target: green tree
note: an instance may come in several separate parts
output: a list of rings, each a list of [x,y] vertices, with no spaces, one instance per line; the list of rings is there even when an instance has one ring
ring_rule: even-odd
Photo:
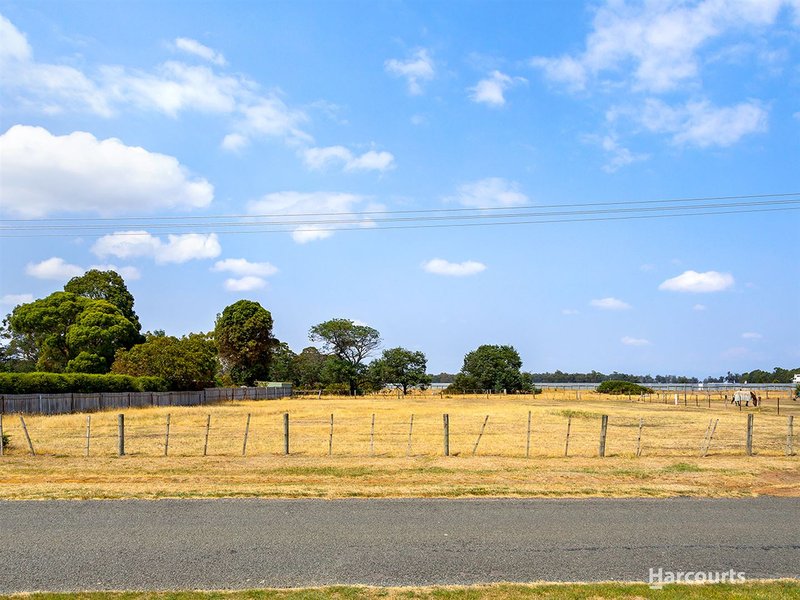
[[[360,380],[363,376],[365,371],[364,362],[374,350],[380,346],[381,340],[379,332],[373,328],[365,325],[359,325],[348,319],[333,319],[314,326],[310,329],[309,338],[315,342],[321,342],[326,353],[333,354],[347,365],[348,369],[340,369],[341,376],[346,378],[351,394],[356,394]]]
[[[64,286],[64,291],[95,300],[104,300],[117,307],[120,311],[134,326],[137,332],[141,331],[141,325],[138,317],[134,310],[134,298],[127,288],[124,279],[113,270],[103,271],[92,269],[80,276],[74,277]]]
[[[111,369],[112,373],[129,375],[137,377],[146,376],[159,377],[167,382],[170,390],[198,390],[214,386],[219,364],[217,358],[216,345],[209,334],[190,334],[181,338],[170,336],[153,336],[143,343],[126,350],[118,350]]]
[[[272,351],[275,343],[272,333],[273,322],[271,313],[255,301],[241,300],[224,309],[215,322],[214,337],[223,369],[237,385],[252,385],[255,381],[268,379]]]
[[[134,324],[126,318],[116,306],[104,300],[89,300],[84,309],[77,316],[74,322],[67,330],[65,338],[69,356],[76,357],[67,363],[65,370],[69,372],[82,372],[103,373],[108,372],[113,361],[115,353],[119,348],[131,348],[141,337]]]
[[[420,351],[413,351],[400,347],[384,350],[381,357],[373,361],[369,366],[370,378],[378,389],[388,384],[399,386],[405,396],[409,387],[418,386],[428,386],[431,382],[431,376],[426,374],[427,363],[425,355]]]
[[[295,360],[297,356],[291,349],[286,342],[277,342],[273,349],[268,380],[276,382],[292,382],[294,385],[296,381],[295,364]]]
[[[302,350],[293,360],[293,372],[295,376],[294,382],[299,388],[308,389],[320,388],[323,384],[322,379],[322,370],[326,361],[326,356],[319,351],[316,347],[311,346]]]
[[[490,389],[498,392],[504,390],[508,392],[515,392],[523,389],[523,378],[520,371],[522,364],[521,358],[513,346],[505,345],[483,345],[465,356],[461,372],[457,376],[452,386],[456,390],[463,391],[479,389]]]

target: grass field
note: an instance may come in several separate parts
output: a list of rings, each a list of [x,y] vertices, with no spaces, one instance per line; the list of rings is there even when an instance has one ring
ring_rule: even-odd
[[[800,582],[783,580],[768,582],[752,582],[741,584],[688,585],[669,585],[660,590],[652,590],[645,584],[613,583],[578,584],[504,584],[480,586],[455,587],[386,588],[337,586],[333,587],[280,590],[276,589],[227,592],[107,592],[22,594],[0,598],[24,598],[32,600],[373,600],[377,599],[396,600],[512,600],[533,598],[552,600],[634,600],[646,599],[677,600],[687,599],[694,600],[764,600],[800,598]]]
[[[548,392],[537,396],[447,396],[298,398],[197,407],[132,409],[125,412],[126,457],[117,457],[117,411],[91,414],[90,456],[84,457],[87,415],[30,416],[25,419],[37,456],[30,456],[18,417],[6,414],[3,425],[13,444],[0,459],[0,499],[62,498],[261,497],[643,497],[692,496],[731,497],[763,494],[800,496],[800,456],[787,456],[787,415],[800,415],[800,403],[783,400],[780,417],[774,398],[760,408],[738,409],[716,398],[694,397],[645,402],[635,398]],[[745,456],[746,415],[754,414],[753,456]],[[609,415],[605,458],[598,458],[600,418]],[[698,456],[710,419],[718,421],[707,457]],[[450,457],[443,457],[442,413],[450,414]],[[290,455],[283,455],[283,414],[290,414]],[[165,457],[166,417],[170,415],[169,455]],[[531,416],[530,456],[526,458],[528,412]],[[247,417],[250,415],[246,456],[242,455]],[[209,413],[208,456],[202,456]],[[473,457],[476,440],[487,415],[486,428]],[[641,421],[641,456],[636,456]],[[569,456],[564,456],[569,421]],[[414,420],[409,452],[409,432],[412,413]],[[333,417],[333,441],[330,445],[331,413]],[[791,444],[799,445],[796,432]]]

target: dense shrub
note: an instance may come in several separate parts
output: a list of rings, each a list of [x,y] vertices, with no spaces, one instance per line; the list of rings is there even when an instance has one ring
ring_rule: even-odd
[[[597,388],[598,393],[603,393],[616,395],[629,394],[635,395],[644,394],[653,394],[653,389],[632,382],[616,380],[609,380],[601,383]]]
[[[5,433],[3,433],[3,448],[11,447],[10,446],[10,438],[9,434]]]
[[[79,373],[50,373],[35,372],[31,373],[0,373],[0,393],[9,394],[58,393],[136,392],[141,391],[166,391],[167,385],[165,381],[156,377],[133,377],[125,375],[103,375]]]

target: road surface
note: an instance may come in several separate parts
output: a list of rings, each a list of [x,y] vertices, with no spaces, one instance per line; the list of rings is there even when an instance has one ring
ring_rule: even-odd
[[[0,593],[28,591],[214,589],[361,584],[385,586],[547,581],[647,580],[650,568],[678,571],[743,571],[748,578],[800,577],[800,499],[763,497],[748,499],[429,500],[256,500],[60,501],[0,502]]]

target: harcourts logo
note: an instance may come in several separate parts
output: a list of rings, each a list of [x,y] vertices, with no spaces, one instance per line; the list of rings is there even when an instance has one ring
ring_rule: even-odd
[[[732,569],[723,572],[701,571],[671,571],[660,568],[650,568],[648,581],[650,589],[662,589],[664,585],[675,583],[695,583],[699,584],[706,583],[743,583],[747,580],[744,572],[738,572]]]

